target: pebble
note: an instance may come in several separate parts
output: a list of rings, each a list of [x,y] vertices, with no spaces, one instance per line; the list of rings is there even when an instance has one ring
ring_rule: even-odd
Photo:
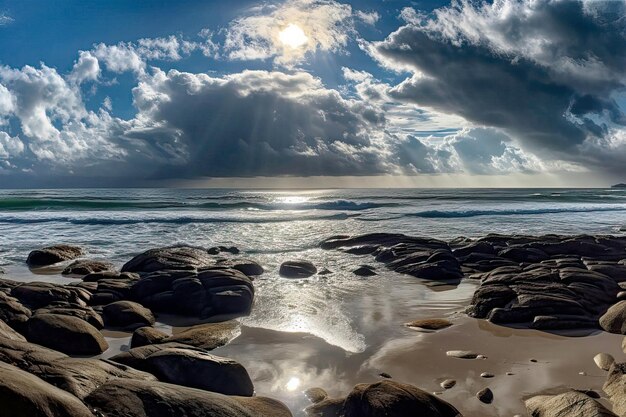
[[[594,361],[597,366],[601,369],[607,371],[609,370],[611,366],[615,361],[615,359],[610,354],[604,353],[599,353],[594,357]]]
[[[512,372],[507,372],[506,374],[507,376],[511,376],[515,374]]]
[[[494,376],[494,374],[486,372],[484,372],[479,375],[483,378],[493,378]]]
[[[451,326],[453,323],[445,319],[432,318],[430,319],[422,319],[416,320],[406,324],[406,326],[416,328],[431,330],[439,330]]]
[[[447,379],[443,381],[440,384],[441,387],[447,390],[453,388],[456,384],[456,380],[452,379]]]
[[[488,404],[492,403],[493,399],[494,399],[493,392],[488,388],[484,388],[477,393],[476,396],[480,401],[486,404]]]
[[[450,357],[465,359],[476,359],[480,356],[479,355],[471,351],[457,350],[453,350],[451,351],[447,351],[446,354],[449,358]]]
[[[580,374],[578,375],[585,376],[588,374],[586,372],[582,371],[578,373]]]
[[[531,360],[529,361],[534,363],[539,362],[535,359],[529,359]]]
[[[384,372],[383,372],[378,375],[384,378],[390,379],[393,377],[389,374]]]

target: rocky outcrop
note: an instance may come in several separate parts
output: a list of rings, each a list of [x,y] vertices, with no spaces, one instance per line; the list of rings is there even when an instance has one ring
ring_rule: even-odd
[[[71,303],[57,302],[36,310],[34,313],[35,315],[44,314],[50,314],[65,315],[75,317],[85,321],[93,326],[97,329],[102,329],[104,325],[102,318],[93,308],[86,306]]]
[[[279,275],[283,277],[290,278],[307,278],[317,273],[317,269],[311,262],[307,261],[286,261],[281,264],[279,271]]]
[[[31,267],[42,267],[74,259],[84,254],[83,249],[77,246],[67,245],[61,245],[63,244],[46,247],[38,250],[31,251],[27,258],[26,263]]]
[[[87,403],[108,417],[172,417],[174,409],[176,417],[292,417],[286,406],[278,401],[263,397],[233,397],[211,392],[159,382],[152,382],[128,380],[116,380],[103,385],[99,388],[86,399]]]
[[[135,348],[115,356],[111,360],[154,374],[158,379],[162,381],[229,395],[250,396],[254,394],[254,388],[248,373],[242,365],[233,360],[212,355],[202,350],[179,344],[170,343]]]
[[[27,283],[23,283],[14,287],[10,292],[11,296],[19,300],[22,304],[33,309],[45,307],[54,303],[70,303],[80,305],[85,305],[90,296],[90,294],[75,287],[65,286],[44,282],[31,282]]]
[[[94,417],[89,409],[77,398],[67,392],[53,386],[37,377],[8,364],[0,362],[0,404],[2,404],[3,415],[14,417]]]
[[[150,310],[137,303],[130,301],[119,301],[107,305],[103,308],[102,312],[105,323],[108,327],[117,327],[129,329],[134,329],[148,325],[153,325],[155,322],[155,318]]]
[[[398,234],[375,233],[356,237],[344,236],[335,236],[323,241],[319,246],[324,249],[342,249],[347,251],[356,247],[360,248],[367,247],[367,251],[363,251],[371,254],[377,261],[382,262],[390,269],[397,272],[410,275],[430,282],[434,284],[458,284],[463,276],[460,263],[452,253],[447,243],[435,239],[419,238]]]
[[[538,395],[525,400],[526,407],[530,415],[534,417],[588,416],[593,417],[618,417],[597,401],[584,393],[572,390],[558,395]]]
[[[37,314],[30,318],[26,324],[26,333],[28,341],[57,350],[64,353],[78,355],[94,355],[102,353],[108,348],[108,344],[100,332],[94,327],[82,319],[72,316],[56,314]]]
[[[204,318],[221,315],[241,316],[249,314],[254,298],[254,288],[251,279],[238,269],[216,268],[193,270],[171,270],[155,272],[143,275],[141,279],[132,285],[133,297],[143,305],[157,312],[171,313]]]

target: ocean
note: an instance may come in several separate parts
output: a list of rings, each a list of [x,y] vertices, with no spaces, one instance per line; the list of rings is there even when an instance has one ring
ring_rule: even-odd
[[[558,370],[567,366],[560,354],[566,339],[530,330],[510,334],[483,322],[464,318],[463,310],[470,300],[477,283],[467,280],[450,287],[432,287],[414,278],[385,270],[368,255],[357,256],[335,251],[322,251],[317,244],[331,235],[394,232],[445,239],[482,236],[489,233],[522,234],[621,234],[626,226],[626,189],[375,189],[307,190],[159,189],[66,189],[62,190],[0,190],[0,264],[9,278],[27,281],[71,282],[56,271],[35,275],[23,264],[30,250],[55,243],[74,243],[87,249],[89,258],[110,260],[120,266],[136,254],[154,247],[175,245],[212,246],[237,246],[244,256],[261,263],[267,272],[255,281],[256,298],[251,317],[242,318],[242,336],[214,353],[240,360],[250,372],[258,392],[286,401],[297,416],[307,402],[299,393],[310,386],[322,386],[335,395],[347,392],[354,383],[377,379],[380,372],[391,373],[397,378],[429,389],[436,377],[463,371],[429,364],[427,355],[448,349],[472,348],[471,342],[441,347],[401,324],[422,317],[458,317],[461,324],[446,335],[471,336],[474,344],[505,358],[512,339],[519,338],[517,349],[551,358],[548,374],[524,373],[524,366],[514,371],[520,375],[515,385],[501,385],[496,395],[516,395],[527,387],[548,388],[564,377]],[[305,259],[334,273],[303,280],[289,280],[278,276],[278,267],[284,260]],[[488,412],[472,401],[463,406],[466,415],[507,415],[522,411],[520,402],[514,402]],[[110,356],[127,346],[129,334],[108,334],[112,349],[103,356]],[[351,271],[363,263],[377,267],[378,276],[367,278],[356,277]],[[584,338],[578,349],[593,351],[598,340],[612,337],[605,334]],[[446,392],[444,398],[458,404],[466,400],[468,392]],[[158,325],[167,331],[173,330],[165,324]],[[531,343],[537,337],[542,343]]]

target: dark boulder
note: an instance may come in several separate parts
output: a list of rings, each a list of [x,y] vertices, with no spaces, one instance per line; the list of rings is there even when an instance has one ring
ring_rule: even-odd
[[[73,316],[54,314],[38,314],[30,318],[26,324],[26,332],[27,338],[30,342],[39,344],[68,354],[83,355],[94,355],[102,353],[108,348],[108,344],[100,332],[94,327],[85,321]]]
[[[227,344],[240,335],[241,331],[240,324],[236,321],[233,320],[219,323],[210,323],[193,326],[181,331],[175,331],[172,335],[161,341],[163,343],[171,343],[169,342],[179,343],[207,350],[212,350]]]
[[[0,319],[13,328],[22,331],[25,324],[32,314],[30,309],[21,304],[18,299],[0,291]]]
[[[93,326],[97,329],[102,329],[104,325],[102,318],[93,308],[76,304],[68,303],[64,303],[54,303],[46,307],[38,309],[34,313],[35,315],[44,314],[52,314],[72,316],[82,319]]]
[[[196,388],[228,395],[252,396],[254,392],[253,384],[245,368],[240,364],[233,360],[212,355],[202,350],[169,343],[171,344],[153,345],[136,348],[115,356],[111,360],[154,374],[159,380],[180,385]]]
[[[135,273],[127,272],[120,272],[107,270],[107,271],[89,273],[83,277],[83,282],[98,282],[102,280],[114,280],[131,281],[135,281],[139,279],[139,275]]]
[[[76,397],[64,391],[49,384],[37,377],[8,364],[0,362],[0,403],[2,407],[2,414],[11,417],[94,417],[89,409]]]
[[[130,347],[133,348],[159,343],[168,338],[169,336],[165,333],[155,328],[146,326],[147,327],[141,327],[135,330],[131,338]]]
[[[0,320],[0,338],[5,338],[10,340],[23,341],[25,342],[26,340],[23,336],[8,325],[4,322],[5,321]]]
[[[386,380],[372,384],[358,384],[347,397],[344,404],[344,417],[405,417],[409,416],[432,417],[460,417],[461,413],[448,403],[414,386]]]
[[[80,247],[69,245],[55,245],[32,251],[28,256],[26,263],[31,267],[41,267],[50,265],[69,260],[74,259],[84,254],[84,251]]]
[[[167,270],[192,270],[213,265],[215,259],[205,250],[200,248],[185,246],[178,246],[176,247],[170,247],[150,249],[136,256],[126,263],[122,268],[121,272],[151,272]]]
[[[10,295],[18,299],[23,304],[33,309],[41,308],[57,302],[72,303],[80,305],[85,305],[85,295],[80,289],[67,286],[58,285],[44,282],[31,282],[20,284],[11,290]]]
[[[93,273],[108,271],[114,271],[116,266],[109,262],[96,260],[76,260],[66,267],[62,272],[63,275],[75,275],[84,276]]]
[[[307,278],[317,273],[317,269],[311,262],[305,261],[286,261],[281,264],[279,271],[279,275],[283,277],[290,278]]]
[[[362,265],[353,271],[353,274],[363,277],[373,276],[377,275],[373,267],[366,265]]]
[[[87,403],[101,412],[108,417],[258,417],[293,417],[285,405],[275,400],[264,397],[233,397],[211,392],[159,382],[155,382],[132,380],[114,380],[100,387],[86,399]]]
[[[119,301],[107,305],[103,308],[102,312],[105,323],[108,327],[119,327],[133,329],[149,325],[153,325],[155,322],[155,318],[150,310],[137,303],[130,301]]]

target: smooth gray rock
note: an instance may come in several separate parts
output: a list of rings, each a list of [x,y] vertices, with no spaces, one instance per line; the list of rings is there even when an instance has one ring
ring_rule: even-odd
[[[136,328],[155,324],[155,318],[150,310],[137,303],[130,301],[119,301],[106,305],[103,309],[103,317],[106,325],[110,327]]]
[[[60,244],[31,251],[27,258],[26,263],[31,267],[41,267],[50,265],[69,260],[74,259],[84,254],[83,249],[77,246]]]
[[[538,395],[525,400],[526,407],[530,415],[534,417],[563,417],[567,416],[604,417],[616,417],[616,415],[607,409],[601,404],[594,399],[583,393],[574,390],[557,395]]]
[[[64,353],[78,355],[94,355],[102,353],[108,348],[108,344],[100,332],[94,327],[85,321],[76,317],[56,314],[38,314],[30,318],[26,324],[26,334],[29,341]]]
[[[279,271],[280,276],[288,278],[307,278],[317,273],[317,269],[311,262],[305,261],[286,261],[281,264]]]

